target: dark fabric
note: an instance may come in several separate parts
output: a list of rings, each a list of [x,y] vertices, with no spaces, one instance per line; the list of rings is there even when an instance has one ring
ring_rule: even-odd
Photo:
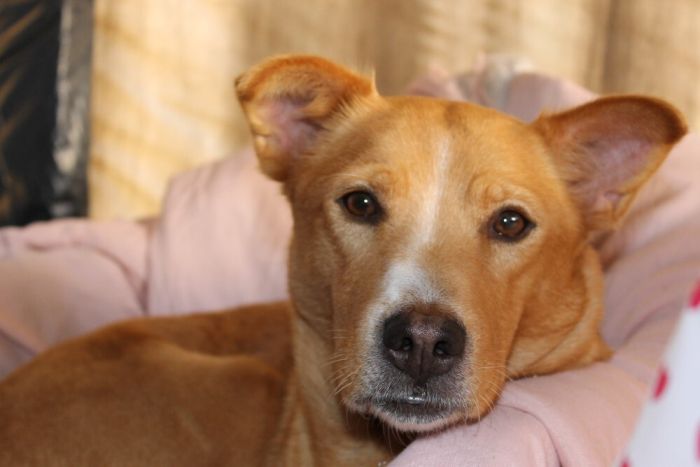
[[[52,179],[56,171],[56,165],[53,157],[57,102],[56,83],[61,15],[61,0],[38,0],[34,1],[2,0],[0,4],[0,225],[23,225],[32,221],[50,218],[54,192]]]
[[[85,215],[87,208],[87,166],[90,138],[89,112],[93,23],[93,0],[63,0],[57,82],[58,105],[56,112],[57,116],[54,140],[54,155],[56,170],[52,178],[53,186],[53,196],[51,212],[54,217],[76,216]]]

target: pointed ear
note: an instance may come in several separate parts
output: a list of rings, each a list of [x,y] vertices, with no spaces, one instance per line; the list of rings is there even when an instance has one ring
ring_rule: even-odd
[[[532,125],[540,132],[551,149],[558,172],[567,184],[572,195],[582,210],[587,227],[592,231],[611,229],[628,209],[637,192],[664,160],[671,148],[687,131],[686,124],[677,110],[667,103],[658,99],[634,96],[619,96],[600,99],[562,113],[540,117]]]
[[[308,151],[334,115],[355,99],[376,94],[373,81],[317,56],[291,55],[273,58],[265,61],[245,73],[236,80],[237,95],[249,123],[254,140],[254,144],[263,172],[275,180],[282,181],[286,179],[290,165],[296,157]]]

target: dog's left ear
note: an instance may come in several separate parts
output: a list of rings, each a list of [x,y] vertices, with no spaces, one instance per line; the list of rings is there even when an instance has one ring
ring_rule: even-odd
[[[278,181],[285,181],[290,168],[296,158],[312,149],[319,136],[342,110],[359,98],[377,95],[373,81],[320,57],[301,55],[287,55],[268,59],[237,78],[236,83],[236,92],[248,120],[254,140],[254,145],[263,173]]]
[[[571,194],[582,209],[587,228],[592,231],[604,230],[614,227],[627,210],[639,189],[658,168],[674,144],[680,140],[687,130],[687,126],[678,111],[670,105],[658,99],[633,96],[619,96],[599,99],[568,111],[552,115],[542,116],[533,123],[534,128],[544,137],[552,152],[557,170],[568,185]]]

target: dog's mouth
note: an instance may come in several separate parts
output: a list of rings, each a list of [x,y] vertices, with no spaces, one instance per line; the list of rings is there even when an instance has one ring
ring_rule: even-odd
[[[400,421],[405,421],[409,420],[415,423],[421,424],[434,422],[446,417],[452,413],[453,409],[448,406],[442,404],[434,403],[416,398],[408,398],[406,399],[381,399],[373,401],[372,405],[375,410],[380,411]]]
[[[387,424],[401,431],[416,432],[432,431],[441,428],[454,420],[462,407],[457,401],[433,397],[422,389],[415,389],[412,394],[391,396],[369,397],[356,404],[361,411],[375,416]]]

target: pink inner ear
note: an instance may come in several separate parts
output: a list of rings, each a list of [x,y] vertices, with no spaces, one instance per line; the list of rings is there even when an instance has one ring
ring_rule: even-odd
[[[616,206],[625,194],[621,191],[625,184],[644,172],[649,163],[649,157],[652,147],[648,141],[617,139],[610,136],[585,145],[586,149],[580,157],[588,157],[592,173],[584,174],[587,181],[578,188],[583,192],[580,193],[597,212],[603,206]]]
[[[305,120],[302,110],[308,102],[282,98],[282,99],[271,100],[260,107],[261,117],[271,129],[270,134],[266,137],[273,137],[280,151],[295,157],[304,152],[312,142],[318,129],[315,125]]]
[[[609,228],[624,214],[635,194],[663,160],[672,145],[686,133],[686,127],[676,110],[669,105],[655,99],[635,96],[612,96],[594,101],[562,113],[538,119],[536,124],[554,150],[559,171],[586,218],[590,229]]]

